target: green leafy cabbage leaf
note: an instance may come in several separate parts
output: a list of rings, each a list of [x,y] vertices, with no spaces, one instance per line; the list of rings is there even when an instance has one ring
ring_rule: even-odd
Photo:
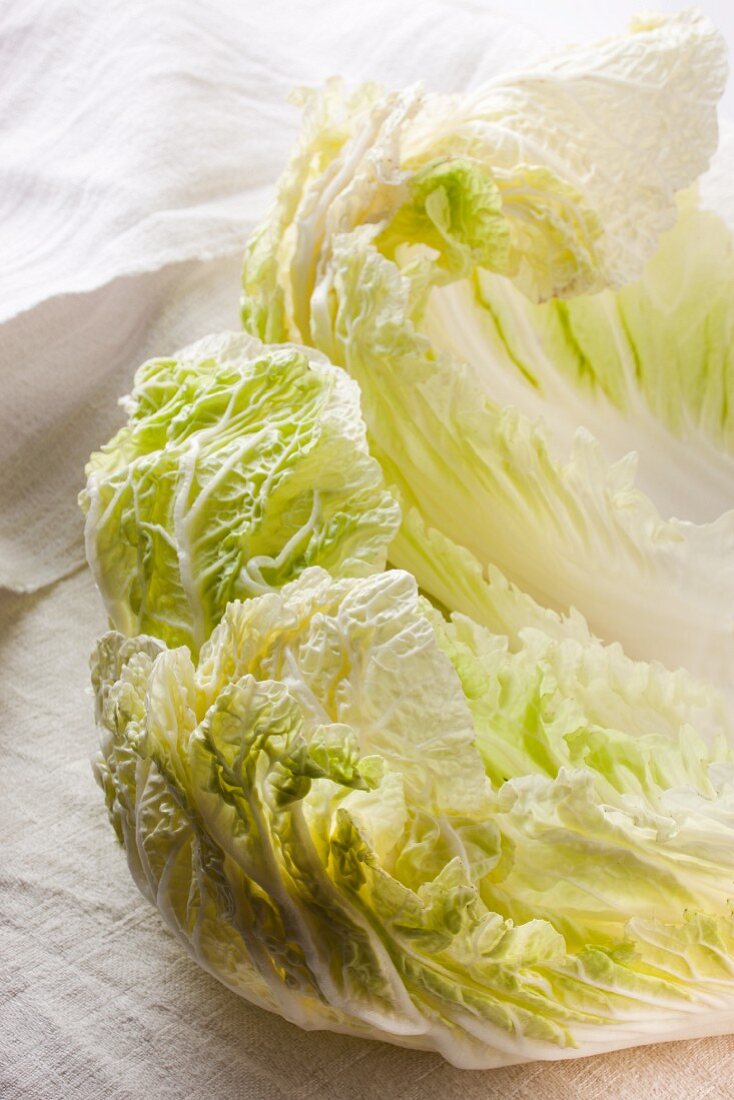
[[[734,1017],[734,771],[728,714],[721,698],[686,675],[632,662],[616,648],[527,628],[515,643],[458,615],[447,621],[419,597],[414,579],[400,571],[337,581],[311,568],[282,590],[230,605],[194,664],[189,648],[170,649],[156,639],[108,634],[100,642],[92,663],[103,749],[96,765],[111,817],[137,883],[196,959],[231,989],[307,1028],[330,1028],[438,1051],[461,1067],[485,1067],[529,1059],[566,1057],[656,1040],[727,1031]]]
[[[125,400],[129,422],[89,463],[80,502],[86,514],[86,552],[113,625],[125,634],[149,633],[173,645],[185,643],[195,649],[206,639],[230,600],[264,592],[294,578],[309,565],[319,564],[336,576],[358,576],[384,567],[387,548],[399,522],[398,505],[384,487],[380,467],[368,453],[357,385],[317,353],[294,347],[265,346],[247,335],[227,333],[207,338],[166,359],[151,360],[139,369],[131,397]]]

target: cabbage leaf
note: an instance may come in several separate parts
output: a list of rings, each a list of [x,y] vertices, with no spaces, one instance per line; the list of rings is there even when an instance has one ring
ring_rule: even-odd
[[[632,662],[618,651],[528,628],[518,646],[459,615],[448,621],[419,597],[414,579],[400,571],[336,581],[317,568],[277,591],[230,605],[194,665],[189,648],[169,649],[155,639],[108,634],[100,642],[92,663],[103,749],[96,764],[111,816],[137,883],[196,959],[231,989],[305,1027],[334,1029],[440,1052],[457,1066],[489,1067],[528,1059],[570,1057],[643,1042],[727,1031],[734,1017],[734,923],[729,906],[734,876],[734,771],[729,720],[721,698],[686,675]]]
[[[262,593],[293,578],[309,565],[319,564],[337,576],[361,575],[384,567],[387,548],[399,522],[399,508],[384,486],[380,468],[368,453],[357,385],[317,353],[294,347],[265,346],[244,334],[225,333],[202,340],[167,359],[154,359],[139,368],[131,397],[125,400],[129,423],[87,464],[87,484],[79,499],[86,516],[87,556],[113,625],[128,636],[144,631],[174,645],[185,643],[196,649],[206,639],[231,599]]]

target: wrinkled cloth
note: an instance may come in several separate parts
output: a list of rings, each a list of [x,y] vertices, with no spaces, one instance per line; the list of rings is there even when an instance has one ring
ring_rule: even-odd
[[[527,62],[552,42],[573,38],[573,11],[557,21],[557,5],[527,5],[527,14],[548,24],[544,34],[493,14],[478,0],[267,1],[194,0],[5,0],[0,11],[0,299],[0,586],[16,590],[0,592],[0,1097],[38,1100],[167,1097],[275,1100],[398,1098],[678,1098],[705,1100],[732,1096],[734,1038],[727,1037],[618,1052],[604,1057],[469,1073],[450,1068],[439,1057],[323,1033],[308,1034],[238,999],[192,963],[133,886],[88,763],[96,742],[88,684],[88,653],[105,624],[102,607],[83,562],[82,524],[76,503],[86,458],[124,419],[115,399],[128,391],[135,368],[149,355],[164,355],[210,331],[237,326],[242,243],[265,209],[299,128],[299,111],[286,100],[294,85],[319,84],[332,73],[399,86],[419,79],[441,91],[466,87]],[[621,3],[619,18],[608,17],[606,29],[621,29],[629,10]]]

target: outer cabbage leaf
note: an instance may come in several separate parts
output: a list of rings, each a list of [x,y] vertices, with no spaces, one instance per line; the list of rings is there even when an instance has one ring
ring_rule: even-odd
[[[691,183],[706,165],[716,143],[715,103],[724,77],[723,44],[704,19],[688,13],[636,23],[635,34],[563,55],[544,66],[461,97],[428,97],[415,90],[381,98],[374,88],[340,104],[335,86],[311,104],[301,145],[284,177],[273,217],[250,244],[245,263],[243,320],[250,330],[306,340],[345,367],[360,384],[372,451],[415,522],[406,521],[389,554],[393,564],[412,570],[432,597],[497,628],[487,591],[467,603],[469,589],[478,590],[474,559],[487,580],[493,567],[544,607],[569,617],[576,607],[601,639],[621,642],[631,655],[684,666],[730,686],[734,664],[734,521],[728,434],[731,247],[716,220],[688,206],[637,284],[589,295],[636,277],[676,213],[675,191]],[[456,573],[440,567],[415,537],[419,528],[464,566]],[[693,239],[713,251],[710,260],[683,261]],[[709,263],[710,276],[704,293],[697,274]]]
[[[310,570],[278,592],[231,604],[194,665],[188,648],[170,650],[154,639],[105,635],[92,661],[102,745],[98,769],[112,819],[138,884],[199,962],[232,989],[305,1027],[331,1028],[440,1052],[458,1066],[494,1066],[534,1058],[559,1058],[663,1039],[727,1031],[734,1017],[734,923],[729,908],[734,870],[734,776],[728,719],[720,698],[687,676],[633,663],[617,650],[530,630],[514,644],[459,616],[448,622],[418,597],[414,580],[399,571],[334,582],[321,570]]]
[[[310,565],[320,564],[337,576],[361,575],[384,567],[387,547],[399,522],[398,506],[384,487],[379,466],[369,455],[356,384],[317,353],[294,347],[267,347],[247,336],[227,333],[203,339],[169,359],[152,360],[139,368],[131,397],[125,400],[129,423],[87,464],[87,487],[79,498],[86,515],[87,556],[113,625],[128,635],[144,631],[173,644],[187,643],[196,650],[219,620],[228,601],[278,587]]]

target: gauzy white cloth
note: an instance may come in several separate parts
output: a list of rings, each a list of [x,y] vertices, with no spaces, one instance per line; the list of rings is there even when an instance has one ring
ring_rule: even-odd
[[[515,1067],[491,1073],[461,1073],[434,1056],[327,1034],[307,1034],[241,1001],[196,967],[163,928],[158,914],[137,894],[116,844],[88,763],[95,741],[86,661],[105,623],[102,607],[83,562],[82,525],[76,504],[86,458],[124,419],[114,399],[128,391],[134,370],[146,357],[170,352],[210,331],[238,326],[239,270],[243,241],[264,210],[297,133],[300,113],[286,101],[293,86],[320,84],[333,73],[400,86],[419,79],[440,90],[463,88],[526,62],[548,44],[538,33],[489,12],[481,0],[266,1],[244,0],[4,0],[0,13],[0,585],[17,591],[0,593],[0,1094],[4,1100],[219,1098],[256,1100],[541,1097],[545,1100],[731,1097],[734,1040],[725,1038],[624,1051],[591,1060]]]

